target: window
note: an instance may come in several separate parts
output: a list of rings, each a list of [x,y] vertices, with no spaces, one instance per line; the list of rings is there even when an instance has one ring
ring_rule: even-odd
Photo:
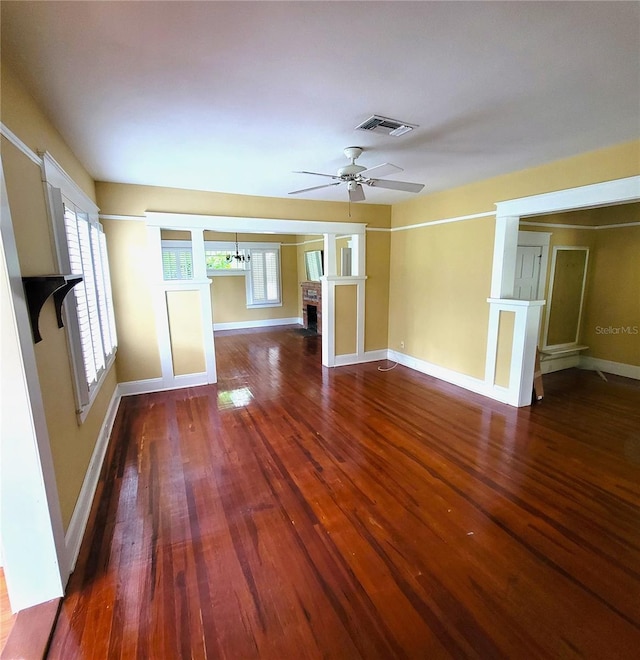
[[[82,281],[72,288],[73,294],[67,295],[64,301],[65,321],[73,371],[79,420],[84,420],[98,391],[104,376],[115,358],[117,343],[115,320],[110,278],[106,238],[102,227],[98,220],[98,209],[90,198],[78,187],[47,153],[42,157],[60,272],[82,276]]]
[[[162,256],[163,280],[180,280],[193,279],[193,263],[192,250],[190,242],[184,241],[162,241]]]
[[[220,245],[213,249],[205,248],[205,254],[207,274],[214,275],[223,273],[232,274],[246,271],[246,263],[247,252],[243,249],[238,251],[238,254],[246,260],[231,258],[229,261],[228,257],[235,254],[235,248],[231,249],[222,249]],[[212,244],[207,241],[206,246]]]
[[[280,264],[280,250],[278,246],[274,248],[250,248],[250,271],[247,288],[247,307],[260,307],[281,305]]]
[[[80,414],[90,405],[101,378],[114,356],[117,344],[113,303],[110,280],[106,240],[102,227],[97,220],[65,199],[63,203],[64,231],[70,273],[82,276],[83,280],[73,288],[75,310],[67,303],[65,309],[68,316],[75,311],[75,320],[68,322],[71,347],[76,367],[76,377]]]

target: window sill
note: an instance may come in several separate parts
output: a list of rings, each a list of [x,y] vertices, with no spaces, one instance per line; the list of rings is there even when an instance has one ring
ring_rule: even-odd
[[[249,304],[245,305],[247,309],[257,309],[275,307],[283,307],[282,302],[276,302],[272,303]]]
[[[216,277],[223,276],[221,277],[236,276],[246,276],[248,270],[223,270],[215,271],[207,270],[207,277]]]

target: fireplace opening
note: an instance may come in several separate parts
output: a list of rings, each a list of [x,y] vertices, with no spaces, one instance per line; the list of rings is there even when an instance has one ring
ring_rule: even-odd
[[[317,306],[313,305],[306,305],[307,315],[307,329],[317,333],[318,331],[318,323]]]

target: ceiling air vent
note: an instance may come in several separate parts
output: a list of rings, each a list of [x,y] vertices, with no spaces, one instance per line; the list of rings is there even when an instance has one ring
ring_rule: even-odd
[[[375,132],[398,137],[418,127],[418,126],[397,120],[377,115],[373,115],[362,123],[356,126],[356,130],[361,130]]]

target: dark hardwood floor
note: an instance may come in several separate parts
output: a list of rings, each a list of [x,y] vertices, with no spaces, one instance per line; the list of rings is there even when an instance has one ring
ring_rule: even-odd
[[[545,376],[544,402],[519,411],[401,367],[383,373],[371,364],[328,370],[320,366],[319,341],[287,330],[217,335],[219,385],[123,398],[81,554],[53,636],[49,658],[276,658],[633,658],[640,658],[640,389],[637,382],[573,370]]]

